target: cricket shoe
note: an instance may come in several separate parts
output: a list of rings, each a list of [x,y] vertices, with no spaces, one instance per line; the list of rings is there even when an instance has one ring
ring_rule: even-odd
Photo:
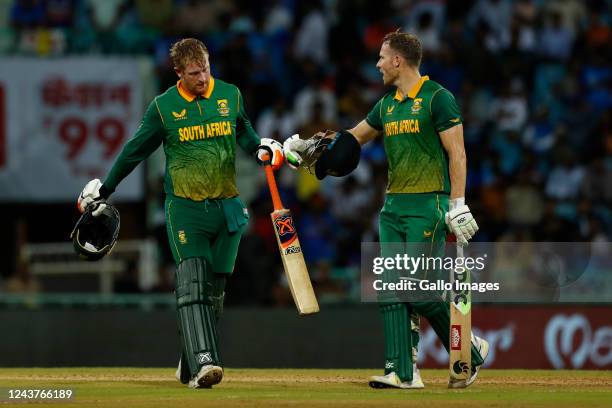
[[[412,389],[424,389],[424,384],[421,378],[418,368],[414,364],[413,369],[413,378],[411,382],[406,381],[402,382],[398,375],[394,371],[388,374],[383,376],[370,376],[369,386],[373,388],[389,388]]]
[[[189,388],[210,388],[214,385],[220,383],[223,377],[223,370],[221,367],[213,365],[206,365],[201,367],[199,371],[189,382]]]
[[[479,371],[482,366],[481,365],[471,367],[471,376],[466,380],[449,378],[448,388],[466,388],[475,382]],[[489,343],[484,339],[477,336],[473,336],[473,343],[478,350],[483,360],[483,365],[489,352]]]
[[[182,371],[182,359],[179,359],[178,367],[175,373],[175,376],[177,380],[183,384],[188,384],[190,380],[188,370]]]

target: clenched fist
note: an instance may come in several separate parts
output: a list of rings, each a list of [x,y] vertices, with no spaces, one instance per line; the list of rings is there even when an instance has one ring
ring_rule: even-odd
[[[88,182],[78,197],[77,205],[80,212],[83,213],[88,207],[92,207],[92,216],[99,216],[106,207],[106,198],[101,195],[100,191],[102,184],[99,179],[94,179]]]
[[[283,146],[277,141],[273,139],[269,138],[262,138],[260,144],[260,145],[256,151],[256,158],[258,163],[262,165],[269,160],[273,170],[278,170],[282,165],[284,161],[285,157],[283,150]]]
[[[469,208],[465,203],[464,197],[457,199],[451,200],[450,205],[449,212],[446,213],[445,220],[447,225],[452,233],[454,233],[457,239],[457,242],[464,246],[468,245],[468,241],[475,235],[479,228]]]

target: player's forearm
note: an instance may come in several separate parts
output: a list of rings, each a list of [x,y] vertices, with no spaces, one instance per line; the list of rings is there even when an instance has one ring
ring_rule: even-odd
[[[369,125],[365,119],[353,128],[347,131],[352,134],[361,146],[372,140],[378,135],[379,131]]]
[[[467,175],[466,164],[466,156],[464,148],[460,149],[457,149],[452,152],[449,152],[449,173],[451,186],[450,199],[455,199],[465,197],[466,175]]]
[[[239,107],[240,105],[238,116],[236,122],[236,140],[238,145],[248,154],[254,154],[261,142],[260,138],[255,131],[250,121],[243,104],[239,101]]]
[[[463,126],[460,124],[440,132],[440,139],[443,146],[446,151],[449,161],[449,172],[451,187],[451,191],[450,196],[451,200],[465,197],[466,175],[466,157],[463,134]]]
[[[104,182],[104,187],[108,190],[109,194],[113,192],[121,181],[130,174],[137,165],[148,157],[158,148],[162,141],[159,129],[154,129],[150,131],[147,126],[141,126],[140,129],[132,139],[125,145],[107,176]]]
[[[130,161],[122,160],[118,159],[113,166],[104,181],[103,186],[108,193],[109,194],[115,191],[116,188],[121,181],[130,174],[140,161]]]
[[[143,154],[143,152],[128,143],[124,148],[118,157],[103,183],[104,188],[110,193],[114,192],[119,183],[132,172],[135,167],[150,154]]]
[[[261,142],[260,138],[250,124],[250,123],[237,128],[237,142],[240,147],[248,154],[253,154],[257,149]]]
[[[105,190],[108,194],[113,193],[117,186],[139,163],[145,159],[159,147],[163,139],[164,126],[155,99],[149,106],[135,135],[126,143],[105,180],[103,186]]]

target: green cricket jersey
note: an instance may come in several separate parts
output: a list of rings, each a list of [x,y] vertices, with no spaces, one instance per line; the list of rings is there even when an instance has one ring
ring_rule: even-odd
[[[255,151],[260,142],[245,112],[242,96],[237,87],[220,80],[211,78],[207,93],[202,95],[192,95],[183,88],[180,81],[151,102],[137,131],[133,138],[127,142],[104,182],[105,187],[112,192],[116,187],[137,165],[154,151],[163,143],[166,160],[164,187],[166,194],[172,195],[198,201],[209,199],[234,197],[238,195],[235,178],[235,151],[237,142],[249,155]]]
[[[367,123],[374,128],[383,132],[385,149],[389,163],[387,193],[424,193],[437,192],[450,193],[450,180],[448,170],[448,159],[439,136],[440,132],[462,123],[462,118],[454,96],[439,84],[425,76],[404,97],[398,89],[388,93],[380,99],[366,118]]]

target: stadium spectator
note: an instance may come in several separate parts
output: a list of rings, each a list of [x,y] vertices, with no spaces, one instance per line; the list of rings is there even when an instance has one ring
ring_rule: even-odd
[[[541,32],[538,50],[540,55],[546,58],[558,61],[564,61],[568,59],[572,50],[574,40],[574,36],[570,29],[562,25],[561,15],[555,12],[546,17],[543,30]]]
[[[293,16],[291,11],[283,1],[279,0],[275,0],[266,15],[264,26],[264,32],[270,35],[274,35],[280,32],[289,32],[293,24]]]
[[[136,0],[135,3],[138,17],[141,24],[145,27],[150,29],[154,29],[160,32],[165,32],[167,29],[173,16],[174,10],[173,0]]]
[[[11,24],[15,29],[20,30],[26,28],[39,28],[46,25],[46,10],[44,0],[16,0],[13,5],[11,11]]]
[[[523,85],[520,80],[517,79],[507,82],[502,86],[501,93],[493,102],[491,111],[498,130],[503,132],[508,131],[518,132],[522,130],[527,120],[528,112],[527,100],[523,90]]]
[[[577,158],[575,154],[568,150],[563,149],[557,152],[558,157],[556,165],[552,169],[547,180],[545,190],[548,197],[559,200],[573,200],[577,198],[583,181],[585,172],[583,166],[578,164]]]
[[[310,84],[298,92],[295,96],[294,109],[293,109],[295,121],[297,126],[302,126],[308,123],[313,117],[316,102],[322,104],[322,117],[327,122],[335,122],[337,109],[335,93],[326,86],[324,73],[320,72],[315,72],[312,76]]]
[[[71,28],[74,23],[74,15],[77,8],[77,0],[47,0],[46,5],[46,21],[49,27],[60,28]]]
[[[478,0],[471,11],[468,20],[468,24],[473,28],[483,24],[487,26],[488,30],[486,38],[486,45],[488,50],[494,53],[500,51],[509,44],[510,34],[510,28],[512,13],[511,3],[506,0]]]
[[[294,133],[296,128],[293,114],[287,107],[286,101],[281,96],[276,100],[275,104],[262,112],[257,121],[256,129],[259,134],[282,141]]]
[[[294,47],[294,54],[297,59],[301,60],[310,59],[320,65],[326,64],[328,57],[327,47],[329,24],[322,6],[319,1],[309,1],[305,3],[306,11],[301,23],[296,33],[296,37]]]
[[[574,37],[584,28],[588,17],[587,9],[584,2],[579,0],[557,0],[544,2],[542,13],[546,15],[549,13],[558,14],[560,18],[560,22],[563,28],[568,30],[570,34]]]

